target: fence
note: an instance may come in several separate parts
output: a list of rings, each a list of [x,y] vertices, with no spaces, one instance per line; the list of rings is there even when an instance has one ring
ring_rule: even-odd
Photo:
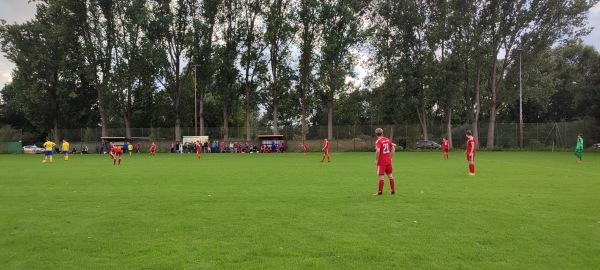
[[[583,135],[586,147],[600,141],[600,129],[593,120],[581,120],[572,122],[548,123],[525,123],[524,128],[524,148],[537,149],[550,147],[571,148],[575,146],[578,133]],[[399,125],[333,126],[332,150],[359,151],[365,149],[373,149],[375,135],[374,131],[376,127],[384,128],[385,136],[390,138],[396,143],[406,148],[412,148],[415,142],[423,139],[423,132],[419,124],[405,124]],[[142,142],[142,148],[149,147],[149,139],[157,142],[159,149],[167,149],[174,140],[175,128],[131,128],[132,139]],[[519,127],[517,123],[496,123],[494,145],[499,148],[519,148]],[[88,141],[90,151],[95,151],[93,147],[100,141],[101,133],[101,128],[90,128],[86,129],[75,129],[59,130],[59,136],[81,146]],[[316,149],[322,147],[322,140],[327,137],[327,126],[307,127],[306,138],[309,149]],[[285,135],[290,150],[296,151],[301,149],[299,145],[302,140],[302,128],[297,126],[291,127],[284,126],[279,129],[279,134]],[[466,141],[464,133],[472,128],[471,124],[453,124],[452,129],[453,148],[464,148]],[[428,139],[440,142],[442,137],[447,137],[446,124],[429,124],[428,129]],[[229,127],[228,141],[246,141],[246,127]],[[481,148],[486,146],[488,135],[488,123],[480,123],[478,127],[478,141]],[[212,140],[221,140],[225,137],[223,128],[216,127],[206,127],[205,134]],[[251,143],[258,143],[257,135],[273,134],[272,127],[258,127],[250,130]],[[125,136],[125,128],[113,128],[108,130],[108,136]],[[189,136],[194,135],[194,127],[181,127],[182,136]]]

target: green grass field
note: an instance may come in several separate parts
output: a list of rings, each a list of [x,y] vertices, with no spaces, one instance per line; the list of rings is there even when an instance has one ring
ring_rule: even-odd
[[[196,161],[195,155],[159,154],[152,159],[145,154],[124,157],[122,166],[114,166],[107,155],[73,155],[67,163],[58,155],[51,164],[42,164],[43,155],[0,155],[0,269],[599,269],[600,259],[600,153],[584,152],[584,163],[578,164],[573,153],[529,152],[479,152],[476,161],[477,176],[470,178],[462,150],[450,152],[450,160],[443,160],[440,152],[398,152],[394,160],[397,195],[391,196],[387,179],[383,196],[374,197],[377,187],[373,153],[332,153],[332,163],[320,163],[321,154],[204,154],[201,161]]]

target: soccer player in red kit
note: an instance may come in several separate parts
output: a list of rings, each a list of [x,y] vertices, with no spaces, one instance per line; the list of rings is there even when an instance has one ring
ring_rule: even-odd
[[[152,144],[150,148],[150,155],[151,157],[155,156],[156,148],[156,146],[154,142],[152,142]]]
[[[326,156],[327,156],[328,160],[328,162],[330,162],[329,149],[329,141],[326,139],[324,139],[325,143],[325,145],[322,149],[324,152],[324,154],[321,162],[323,162]]]
[[[118,158],[118,162],[119,166],[121,163],[121,159],[122,153],[123,153],[121,148],[113,145],[110,151],[111,155],[112,157],[113,155],[113,165],[116,165],[117,158]]]
[[[382,195],[384,184],[384,174],[387,174],[390,184],[391,190],[391,194],[394,195],[395,193],[395,185],[394,178],[392,174],[393,171],[392,166],[392,158],[395,151],[395,147],[393,143],[387,138],[383,136],[383,130],[380,128],[378,128],[374,131],[378,138],[376,142],[376,158],[375,163],[377,166],[377,171],[379,178],[378,192],[372,195],[377,196]]]
[[[443,151],[444,159],[448,159],[449,155],[448,157],[449,145],[449,141],[445,138],[443,138],[442,143],[442,147]]]
[[[197,159],[200,160],[201,158],[200,154],[201,150],[201,145],[199,141],[198,142],[197,140],[196,145]]]
[[[307,145],[304,143],[302,143],[301,146],[303,147],[303,151],[306,156],[307,150]]]
[[[466,133],[467,140],[467,144],[465,153],[467,160],[469,164],[469,171],[470,171],[469,175],[471,176],[475,176],[475,169],[474,160],[476,153],[476,143],[475,139],[472,135],[472,132],[468,129]]]

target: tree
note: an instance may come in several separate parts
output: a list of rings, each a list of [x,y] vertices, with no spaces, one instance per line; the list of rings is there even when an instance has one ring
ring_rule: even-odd
[[[73,71],[77,56],[73,52],[77,43],[71,34],[73,30],[73,25],[68,7],[59,1],[51,3],[45,2],[37,6],[36,16],[35,20],[19,25],[11,25],[3,26],[0,30],[2,37],[2,50],[10,61],[16,64],[12,86],[20,92],[15,95],[12,101],[17,102],[16,106],[21,106],[27,120],[34,123],[33,127],[42,127],[38,132],[50,130],[52,139],[58,142],[59,138],[58,130],[62,119],[69,119],[61,114],[61,108],[66,107],[67,102],[74,92],[76,77]]]
[[[298,68],[299,78],[299,83],[298,87],[300,92],[301,117],[302,133],[302,140],[306,140],[307,124],[307,108],[311,102],[309,98],[313,92],[313,88],[314,82],[313,77],[313,73],[315,65],[315,48],[317,36],[319,32],[318,16],[319,2],[315,0],[300,0],[300,7],[298,12],[299,20],[299,28],[300,42],[299,46],[300,52],[300,56]]]
[[[491,61],[488,70],[490,76],[488,89],[490,97],[489,120],[487,148],[493,148],[496,118],[499,112],[507,107],[507,99],[515,95],[506,91],[503,85],[509,67],[514,67],[517,52],[517,48],[522,48],[524,53],[533,56],[563,38],[576,37],[590,31],[585,28],[586,12],[599,1],[595,0],[591,1],[540,1],[520,0],[518,1],[492,1],[482,3],[483,14],[481,24],[484,30],[483,41],[484,46],[487,50],[486,56],[495,60],[501,50],[505,52],[503,59],[498,61]]]
[[[346,75],[349,74],[352,67],[352,60],[350,56],[350,48],[360,40],[361,36],[360,22],[369,1],[363,0],[352,0],[348,1],[334,0],[322,1],[320,20],[321,28],[328,30],[322,33],[323,45],[320,52],[321,56],[320,62],[319,77],[323,86],[322,94],[327,107],[328,139],[332,139],[333,135],[333,107],[336,94],[340,92],[345,84]]]
[[[155,31],[155,37],[156,46],[164,51],[163,58],[160,66],[161,82],[172,100],[174,109],[173,114],[175,130],[175,141],[182,141],[181,124],[182,110],[182,93],[184,89],[182,82],[191,74],[189,68],[184,75],[183,67],[189,45],[189,37],[193,31],[190,26],[190,21],[191,11],[188,1],[182,0],[173,1],[167,0],[157,0],[152,8],[153,16],[151,31]]]
[[[244,17],[245,19],[241,31],[243,35],[243,39],[241,52],[241,61],[243,81],[245,118],[246,136],[246,142],[250,141],[250,131],[252,114],[256,106],[256,92],[259,85],[264,78],[266,71],[266,62],[264,58],[264,51],[266,48],[264,41],[264,31],[257,21],[260,17],[263,6],[262,1],[256,0],[243,0]]]
[[[205,94],[215,72],[214,45],[213,41],[215,38],[215,28],[217,21],[217,16],[219,9],[222,4],[222,0],[208,0],[203,2],[202,6],[192,8],[193,16],[193,49],[191,58],[194,64],[195,75],[198,81],[198,90],[197,97],[199,101],[199,110],[198,114],[199,120],[199,135],[205,136],[204,126],[205,128]]]
[[[97,106],[100,113],[102,132],[102,136],[108,136],[109,110],[110,102],[115,99],[114,94],[112,90],[114,69],[113,55],[116,44],[115,6],[113,1],[105,0],[98,0],[96,1],[90,1],[72,2],[72,13],[75,17],[75,23],[78,27],[75,32],[81,44],[83,57],[81,70],[85,77],[83,80],[88,82],[97,91]]]
[[[285,78],[278,73],[288,65],[290,54],[289,46],[294,35],[294,29],[291,24],[291,17],[293,12],[290,0],[267,0],[268,12],[265,17],[266,21],[266,26],[265,41],[269,49],[269,60],[271,76],[271,80],[269,88],[270,100],[273,111],[273,134],[278,134],[278,122],[280,99],[282,94],[282,90],[280,86],[280,81]]]
[[[145,34],[148,29],[145,25],[149,18],[149,12],[143,0],[136,0],[134,1],[117,1],[115,12],[117,29],[116,33],[115,63],[114,85],[116,86],[119,103],[117,107],[120,113],[122,113],[125,123],[126,138],[131,138],[131,132],[133,113],[133,93],[135,89],[142,91],[149,88],[143,86],[156,79],[158,71],[154,64],[153,57],[155,53]]]
[[[239,52],[238,47],[240,40],[240,5],[239,1],[228,1],[222,8],[218,16],[220,27],[219,39],[224,43],[217,48],[218,61],[217,62],[217,72],[215,96],[222,109],[223,115],[223,132],[224,136],[223,140],[228,140],[229,134],[229,116],[232,110],[236,108],[236,103],[239,99],[240,92],[239,77],[239,72],[236,66],[236,62]]]

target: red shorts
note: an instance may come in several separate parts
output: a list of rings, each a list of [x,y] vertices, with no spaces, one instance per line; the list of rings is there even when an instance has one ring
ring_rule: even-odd
[[[443,152],[446,153],[448,152],[448,149],[443,149]]]
[[[473,154],[471,157],[468,153],[466,156],[467,161],[474,161],[476,153],[473,153]]]
[[[324,151],[324,155],[328,155],[329,153],[329,149],[325,149]]]
[[[377,171],[378,175],[391,174],[393,171],[392,164],[387,164],[389,165],[377,165]]]

